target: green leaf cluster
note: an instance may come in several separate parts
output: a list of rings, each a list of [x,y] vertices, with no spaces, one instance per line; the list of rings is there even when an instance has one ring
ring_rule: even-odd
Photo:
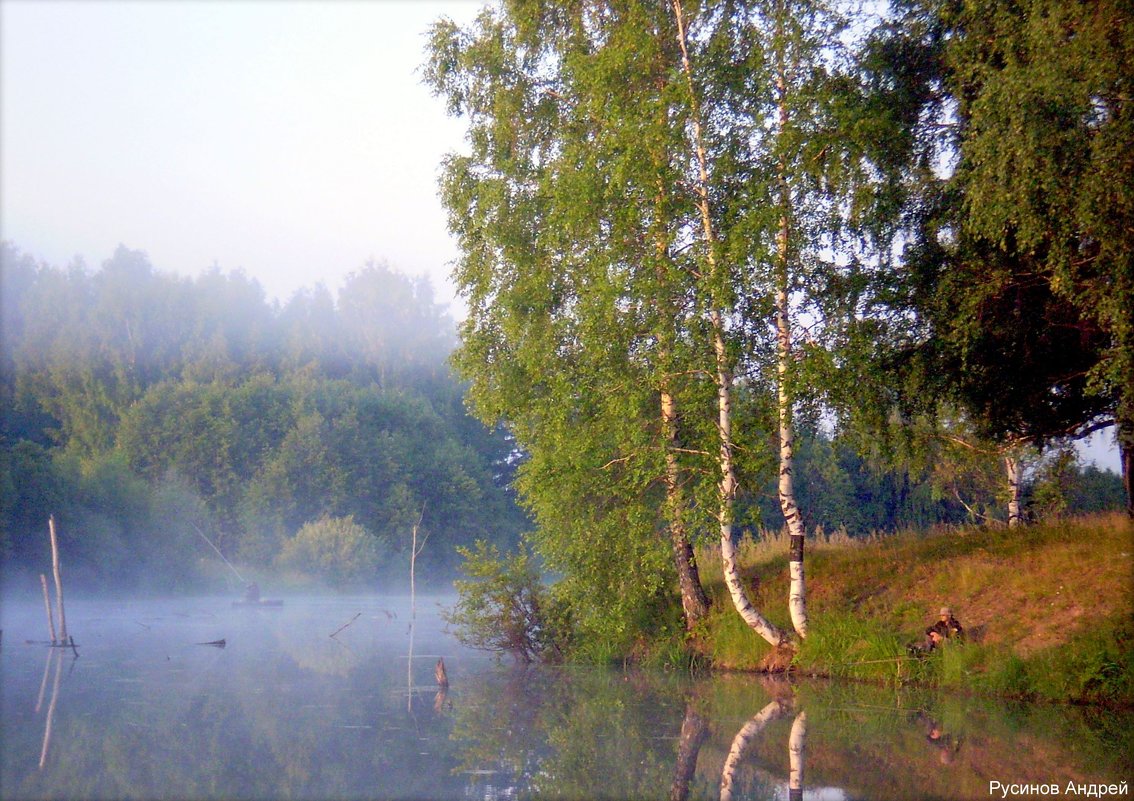
[[[281,567],[315,577],[339,586],[370,582],[383,558],[388,556],[386,543],[355,522],[351,516],[337,518],[326,517],[304,525],[294,536],[285,541],[277,559]]]
[[[566,611],[542,581],[538,563],[522,544],[511,554],[501,555],[496,546],[478,539],[472,547],[457,547],[463,559],[462,572],[467,577],[454,582],[460,599],[443,613],[444,620],[452,626],[459,641],[471,647],[508,654],[525,663],[536,661],[557,661],[562,658],[570,629],[562,616]]]

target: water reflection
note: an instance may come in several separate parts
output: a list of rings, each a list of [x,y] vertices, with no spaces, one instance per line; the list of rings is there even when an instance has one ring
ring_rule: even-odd
[[[43,677],[35,711],[38,713],[41,707],[49,671],[53,661],[55,666],[51,697],[45,719],[43,741],[38,766],[41,771],[46,764],[61,681],[63,660],[64,656],[62,648],[48,647]]]
[[[670,792],[670,801],[686,801],[689,796],[690,783],[695,777],[698,755],[703,744],[710,734],[708,723],[704,717],[698,713],[693,700],[689,699],[686,703],[686,708],[680,731],[675,762],[674,777]]]
[[[721,777],[720,797],[721,801],[732,801],[737,769],[754,740],[763,730],[769,722],[784,715],[790,708],[789,702],[779,699],[770,702],[743,726],[734,737],[724,764]],[[775,784],[774,779],[768,783]]]
[[[809,799],[988,798],[988,782],[1122,782],[1133,774],[1134,718],[1127,712],[1006,704],[967,697],[839,684],[771,682],[740,675],[695,678],[676,673],[594,668],[513,668],[457,646],[433,615],[419,611],[414,631],[381,611],[395,602],[372,599],[292,600],[283,611],[227,610],[205,601],[74,609],[85,633],[82,660],[61,649],[6,645],[0,652],[3,670],[0,776],[5,798],[470,799]],[[327,636],[359,611],[359,619],[333,639]],[[19,632],[5,605],[3,628]],[[224,650],[194,645],[225,638]],[[449,687],[437,680],[442,659]]]

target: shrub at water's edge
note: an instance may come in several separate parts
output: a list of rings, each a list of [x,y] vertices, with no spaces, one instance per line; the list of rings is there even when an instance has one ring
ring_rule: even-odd
[[[864,542],[825,539],[810,546],[811,626],[809,637],[801,643],[792,667],[802,673],[890,683],[921,683],[1022,698],[1134,705],[1134,526],[1124,517],[1113,515],[1060,521],[1015,531],[973,527],[897,535]],[[716,581],[709,590],[718,602],[699,632],[694,645],[713,665],[728,669],[757,670],[768,649],[734,620],[722,602],[723,585]],[[755,544],[744,550],[742,565],[753,588],[769,610],[784,605],[781,598],[787,583],[787,551]],[[967,629],[964,644],[949,643],[926,656],[910,655],[906,646],[922,640],[940,605],[950,605]],[[702,562],[712,564],[714,553],[704,553]]]
[[[443,619],[452,627],[458,640],[467,646],[503,654],[508,653],[521,662],[558,661],[563,653],[562,633],[568,629],[566,621],[560,619],[560,606],[548,588],[542,583],[538,566],[522,543],[513,554],[502,555],[494,545],[478,540],[472,548],[458,548],[464,560],[463,571],[467,578],[454,582],[459,598],[455,606],[443,612]]]

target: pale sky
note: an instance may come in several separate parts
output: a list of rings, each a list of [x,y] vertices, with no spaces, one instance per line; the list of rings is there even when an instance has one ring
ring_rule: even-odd
[[[442,14],[466,24],[483,3],[394,0],[0,0],[0,234],[25,252],[62,267],[78,255],[94,268],[110,257],[119,243],[147,252],[156,270],[194,276],[215,263],[224,271],[240,268],[260,281],[270,297],[286,300],[295,290],[321,282],[336,291],[343,277],[374,257],[409,275],[428,274],[441,302],[451,302],[454,292],[448,278],[456,252],[436,190],[442,155],[463,146],[461,122],[447,117],[443,105],[421,82],[426,30]]]
[[[194,276],[215,263],[224,271],[239,269],[260,281],[269,296],[285,302],[296,290],[322,283],[336,292],[345,276],[373,257],[409,275],[429,275],[439,300],[462,317],[449,276],[456,252],[437,193],[438,168],[445,153],[463,149],[463,123],[446,116],[444,106],[421,82],[426,30],[441,15],[467,25],[484,3],[477,0],[0,0],[0,236],[41,260],[63,267],[78,255],[93,269],[110,257],[119,243],[146,252],[157,270]],[[1087,458],[1118,471],[1112,433],[1105,432],[1084,449]]]

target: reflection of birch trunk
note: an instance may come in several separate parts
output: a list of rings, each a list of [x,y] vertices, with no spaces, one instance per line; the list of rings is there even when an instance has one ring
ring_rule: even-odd
[[[448,690],[447,686],[442,686],[435,695],[433,708],[434,708],[435,713],[440,714],[443,712],[448,696]]]
[[[789,801],[801,801],[803,792],[805,752],[806,742],[806,713],[802,710],[794,720],[789,737]]]
[[[708,727],[704,719],[694,711],[692,703],[687,703],[679,739],[674,778],[671,786],[670,801],[687,801],[689,790],[689,785],[696,771],[697,761],[700,749],[709,732]]]
[[[63,662],[62,650],[52,649],[52,651],[56,651],[55,658],[56,663],[52,694],[47,712],[44,736],[39,764],[40,770],[45,767],[52,731],[53,721],[60,684],[62,660]]]
[[[740,729],[734,738],[722,770],[720,797],[721,801],[732,801],[737,769],[744,755],[754,739],[766,726],[769,722],[782,716],[788,710],[788,705],[781,701],[776,700],[769,703]]]
[[[411,616],[411,621],[409,627],[409,646],[407,658],[407,711],[412,713],[413,691],[413,684],[412,680],[413,666],[414,632],[415,624]]]

